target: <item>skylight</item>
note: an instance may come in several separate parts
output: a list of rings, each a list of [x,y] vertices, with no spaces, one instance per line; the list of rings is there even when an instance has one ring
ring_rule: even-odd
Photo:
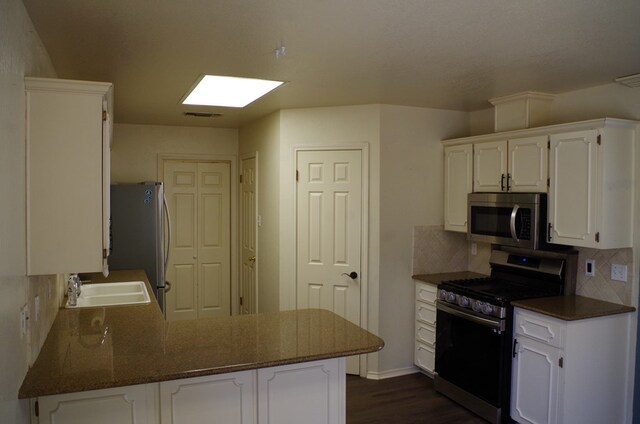
[[[182,104],[189,105],[216,106],[242,108],[268,93],[284,83],[280,81],[276,81],[246,78],[209,75],[204,75],[193,89],[182,102]]]

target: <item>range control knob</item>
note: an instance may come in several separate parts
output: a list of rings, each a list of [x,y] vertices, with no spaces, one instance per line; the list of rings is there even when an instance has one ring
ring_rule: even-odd
[[[493,313],[494,311],[494,306],[490,304],[486,303],[485,302],[482,306],[482,313],[489,315]]]
[[[448,292],[445,290],[441,290],[443,289],[439,290],[439,299],[445,301],[446,301],[447,295]]]
[[[472,307],[473,311],[478,312],[482,312],[482,307],[484,303],[480,301],[476,300],[475,299],[472,303]]]
[[[446,292],[446,301],[452,303],[456,303],[456,297],[455,293],[450,292]]]
[[[457,304],[462,307],[467,307],[470,305],[470,301],[468,297],[464,296],[458,296],[457,300]]]

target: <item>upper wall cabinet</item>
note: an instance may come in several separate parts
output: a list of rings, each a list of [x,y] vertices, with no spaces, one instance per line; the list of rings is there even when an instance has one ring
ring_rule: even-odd
[[[632,241],[634,127],[606,126],[601,128],[550,135],[550,182],[548,210],[550,242],[558,244],[605,249],[631,247]]]
[[[548,136],[543,136],[529,137],[494,141],[474,144],[474,171],[473,192],[546,192],[547,186],[547,152]]]
[[[445,186],[444,197],[444,210],[445,230],[463,232],[467,232],[467,196],[472,190],[472,167],[473,148],[472,144],[465,144],[456,146],[448,146],[444,148],[444,154],[445,160],[444,167],[445,171],[444,182]]]
[[[473,173],[473,192],[548,192],[548,221],[547,236],[549,243],[605,249],[631,247],[633,236],[634,141],[639,133],[637,121],[604,118],[594,120],[504,132],[444,141],[445,159],[445,230],[466,231],[466,198],[462,200],[459,187],[465,187],[468,171]],[[471,145],[473,150],[472,168],[452,172],[451,157],[447,152],[456,152],[455,148],[467,151]],[[465,224],[454,226],[451,221]],[[465,210],[464,222],[460,217]]]
[[[27,275],[85,272],[105,272],[109,245],[109,159],[111,135],[111,124],[112,84],[37,78],[25,78],[26,95],[27,223]]]

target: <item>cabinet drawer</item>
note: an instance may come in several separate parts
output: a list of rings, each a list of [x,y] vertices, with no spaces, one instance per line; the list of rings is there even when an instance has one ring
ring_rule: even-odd
[[[420,343],[416,343],[414,361],[415,365],[429,372],[433,373],[435,366],[435,348],[431,346]]]
[[[415,331],[416,341],[422,343],[430,345],[435,347],[435,327],[431,325],[420,323],[422,322],[416,322],[416,329]]]
[[[437,297],[437,287],[434,285],[422,283],[416,283],[416,300],[420,301],[434,304]]]
[[[562,347],[563,343],[563,337],[565,325],[554,320],[548,319],[541,315],[531,313],[516,309],[515,326],[515,333],[552,346],[558,347]]]
[[[436,318],[436,309],[435,305],[427,304],[429,303],[416,302],[416,320],[428,324],[435,326]]]

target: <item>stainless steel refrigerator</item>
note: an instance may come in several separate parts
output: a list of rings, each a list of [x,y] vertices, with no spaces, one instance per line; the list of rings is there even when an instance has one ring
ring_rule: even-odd
[[[166,280],[166,275],[169,256],[168,247],[170,243],[171,235],[170,224],[167,205],[162,182],[145,182],[137,184],[119,184],[111,185],[111,191],[110,252],[108,260],[110,270],[120,270],[141,269],[145,271],[161,309],[165,315],[165,293],[171,286]]]

